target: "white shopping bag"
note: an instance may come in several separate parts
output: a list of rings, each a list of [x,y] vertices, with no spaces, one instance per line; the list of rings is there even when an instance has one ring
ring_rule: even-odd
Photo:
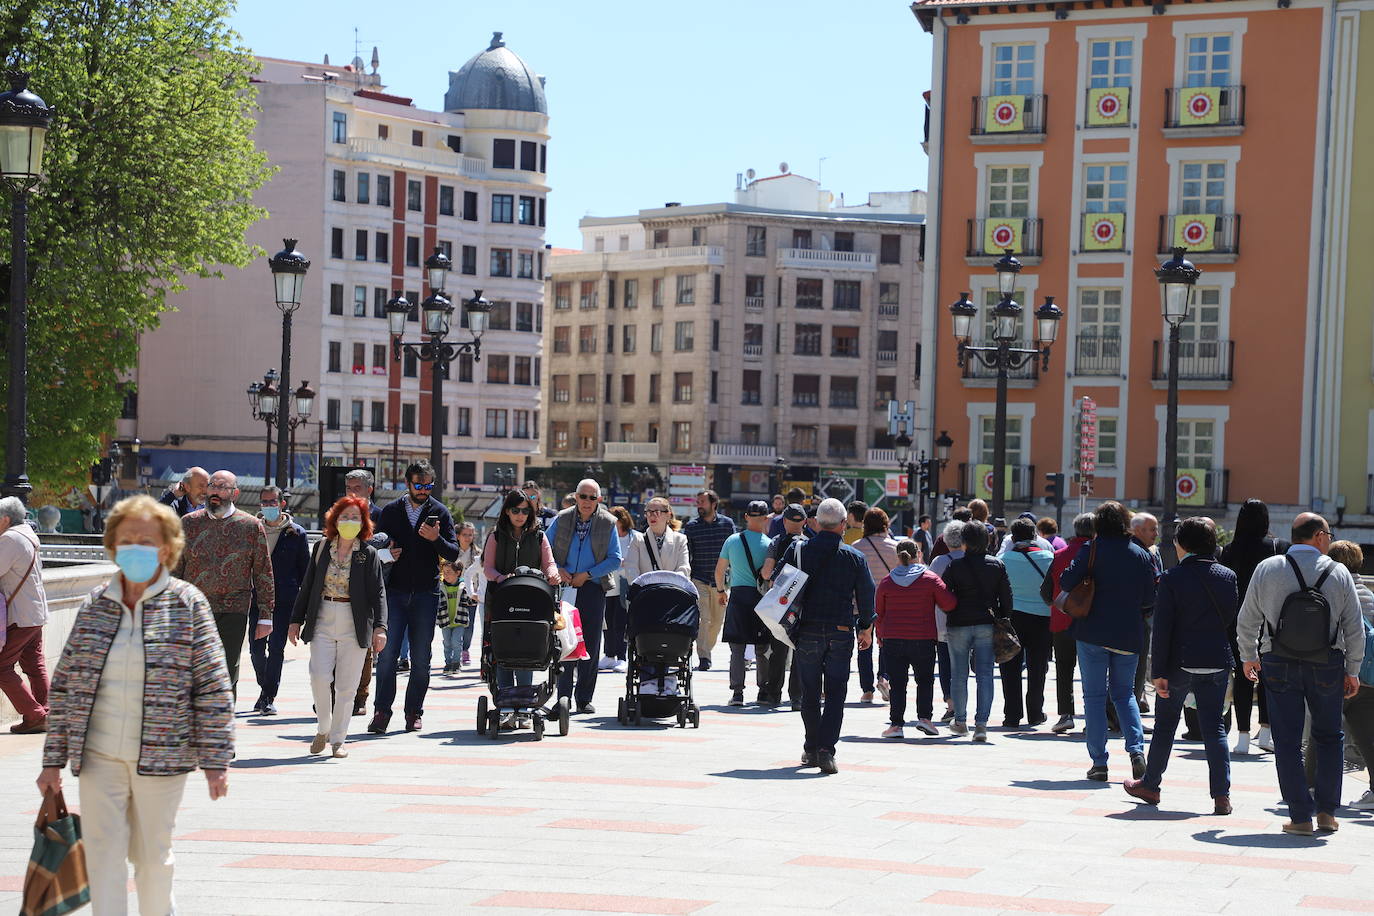
[[[587,660],[589,656],[584,640],[579,610],[564,600],[559,607],[565,623],[564,627],[556,632],[560,648],[560,661]]]
[[[799,609],[796,602],[809,577],[799,567],[785,563],[767,593],[762,596],[755,608],[755,612],[773,637],[790,648],[795,648],[790,638],[788,631],[796,622]]]

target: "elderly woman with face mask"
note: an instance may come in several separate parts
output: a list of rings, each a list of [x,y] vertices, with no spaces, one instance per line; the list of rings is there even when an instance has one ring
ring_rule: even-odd
[[[188,772],[200,768],[205,774],[211,800],[227,795],[227,767],[233,755],[231,688],[223,648],[207,598],[195,586],[169,575],[184,545],[181,523],[173,510],[142,494],[119,502],[107,517],[103,543],[119,570],[108,583],[95,590],[78,613],[52,679],[48,728],[38,786],[44,795],[62,790],[61,769],[68,764],[79,779],[81,813],[93,911],[98,916],[127,912],[127,861],[133,861],[140,913],[173,913],[171,839]]]

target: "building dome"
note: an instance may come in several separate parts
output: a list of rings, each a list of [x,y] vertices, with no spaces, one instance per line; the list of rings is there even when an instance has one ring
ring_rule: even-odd
[[[542,78],[533,73],[521,58],[505,46],[501,32],[495,32],[488,49],[467,61],[458,72],[450,72],[450,84],[444,100],[445,110],[451,112],[472,109],[489,109],[534,112],[548,114]]]

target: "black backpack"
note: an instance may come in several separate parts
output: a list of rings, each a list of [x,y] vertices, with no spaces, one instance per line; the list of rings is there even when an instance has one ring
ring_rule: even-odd
[[[1328,566],[1312,586],[1307,585],[1298,565],[1290,555],[1287,560],[1297,578],[1299,589],[1289,594],[1281,607],[1276,627],[1270,626],[1271,652],[1283,658],[1316,663],[1327,663],[1332,642],[1331,631],[1331,610],[1329,602],[1320,589],[1334,567],[1334,563]]]

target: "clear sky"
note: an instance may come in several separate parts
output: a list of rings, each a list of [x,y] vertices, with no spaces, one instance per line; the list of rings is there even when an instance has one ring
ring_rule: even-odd
[[[903,0],[704,0],[679,4],[642,0],[502,0],[496,3],[338,0],[299,3],[241,0],[231,22],[254,52],[272,57],[346,64],[358,52],[367,62],[378,47],[380,76],[390,92],[414,98],[419,107],[440,110],[450,72],[487,47],[493,31],[503,31],[507,46],[547,79],[551,140],[549,154],[550,201],[547,242],[560,247],[581,247],[576,223],[583,215],[622,215],[675,200],[688,204],[730,200],[737,174],[753,167],[760,176],[775,174],[781,161],[855,204],[870,192],[926,189],[927,161],[919,146],[923,111],[922,92],[930,87],[931,43]]]

